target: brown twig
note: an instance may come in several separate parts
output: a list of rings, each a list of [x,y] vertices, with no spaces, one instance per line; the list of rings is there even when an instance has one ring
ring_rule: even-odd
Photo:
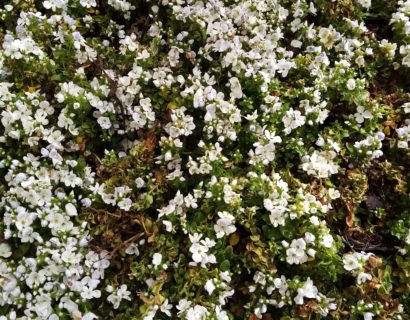
[[[92,61],[92,65],[100,71],[102,75],[104,75],[107,80],[109,83],[110,87],[110,91],[108,96],[115,99],[119,105],[120,109],[120,116],[124,131],[126,128],[125,114],[125,109],[123,104],[116,94],[116,91],[118,87],[118,82],[110,77],[104,68],[102,59],[98,56],[97,56],[96,60]]]
[[[111,259],[120,248],[128,244],[129,243],[139,239],[141,237],[146,233],[143,232],[141,233],[139,233],[126,240],[117,246],[111,251],[109,255],[110,259]]]

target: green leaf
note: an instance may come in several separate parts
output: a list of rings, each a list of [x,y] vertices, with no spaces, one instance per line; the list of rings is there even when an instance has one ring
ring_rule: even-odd
[[[230,262],[228,260],[224,260],[220,265],[220,270],[223,271],[228,271],[230,268]]]

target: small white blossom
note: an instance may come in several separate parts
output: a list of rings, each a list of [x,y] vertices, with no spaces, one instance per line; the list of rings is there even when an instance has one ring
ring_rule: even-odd
[[[157,267],[158,266],[161,264],[162,260],[162,255],[159,253],[154,253],[152,261],[153,265]]]
[[[226,235],[230,235],[236,231],[236,227],[234,225],[234,216],[229,213],[225,211],[221,211],[223,212],[218,212],[218,216],[220,217],[217,222],[217,223],[214,227],[214,229],[216,233],[217,238],[220,238]]]
[[[356,86],[356,83],[354,79],[349,79],[347,82],[346,86],[348,90],[354,90]]]

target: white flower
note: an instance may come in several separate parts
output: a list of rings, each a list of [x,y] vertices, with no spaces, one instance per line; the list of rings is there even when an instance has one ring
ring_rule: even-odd
[[[329,43],[330,38],[331,39],[333,32],[328,28],[320,28],[319,33],[319,35],[318,33],[321,42],[325,44]]]
[[[236,77],[232,77],[229,81],[231,90],[230,97],[233,98],[238,99],[242,98],[243,95],[241,85],[239,81]]]
[[[138,256],[139,255],[139,251],[138,246],[136,243],[133,243],[127,247],[125,251],[125,253],[130,255],[134,255]]]
[[[159,253],[154,253],[152,261],[153,265],[156,266],[156,267],[160,265],[162,260],[162,255]]]
[[[371,6],[371,0],[358,0],[358,3],[363,7],[367,9],[369,9]]]
[[[308,256],[305,251],[306,249],[306,243],[304,239],[302,238],[298,238],[300,239],[293,239],[290,246],[286,251],[287,256],[286,261],[290,264],[301,264],[307,261],[308,260]],[[314,256],[316,252],[316,251],[312,248],[307,251],[310,256]],[[309,234],[308,236],[307,235],[308,239],[310,238]],[[312,235],[314,238],[313,234]]]
[[[198,207],[197,203],[197,199],[196,199],[191,195],[193,194],[189,194],[184,198],[184,202],[187,208],[194,208],[194,209]]]
[[[293,130],[305,124],[306,118],[307,117],[303,116],[299,110],[295,110],[291,109],[287,111],[285,115],[282,119],[283,123],[285,127],[284,131],[286,135],[288,134]]]
[[[364,122],[365,119],[371,119],[373,115],[372,114],[370,111],[366,110],[365,110],[363,106],[359,106],[357,107],[357,111],[354,115],[356,122],[360,124]]]
[[[329,197],[333,200],[334,200],[340,197],[340,193],[337,189],[331,188],[328,191]]]
[[[319,312],[323,317],[327,316],[330,310],[336,310],[337,308],[337,304],[333,302],[336,299],[334,298],[328,298],[322,294],[320,292],[317,301],[318,301],[320,306]]]
[[[96,1],[94,0],[80,0],[80,4],[84,7],[88,8],[95,7],[96,5]]]
[[[198,263],[202,262],[204,256],[208,250],[208,248],[196,243],[197,244],[192,244],[190,248],[190,252],[192,253],[192,258],[194,262]]]
[[[200,87],[196,92],[194,96],[194,108],[203,107],[205,106],[205,98],[203,90]]]
[[[213,282],[213,280],[209,279],[208,279],[204,287],[206,291],[207,291],[210,296],[215,289],[216,288]]]
[[[180,300],[177,306],[175,307],[179,310],[177,314],[179,315],[184,312],[190,307],[192,303],[184,298]]]
[[[44,8],[49,9],[53,10],[51,11],[56,11],[57,8],[64,8],[67,4],[68,1],[66,0],[47,0],[43,2],[43,4]]]
[[[11,256],[12,254],[10,246],[6,243],[1,243],[0,246],[0,257],[2,257],[7,258]]]
[[[261,319],[264,313],[266,313],[267,309],[267,308],[266,304],[263,304],[259,306],[254,309],[254,313],[258,319]]]
[[[357,256],[353,254],[345,254],[343,258],[344,268],[348,271],[352,271],[361,268],[361,264],[359,261]]]
[[[291,247],[296,249],[299,250],[304,250],[306,247],[306,243],[304,239],[302,238],[298,238],[300,239],[293,239],[291,243]]]
[[[372,320],[374,316],[374,314],[369,312],[365,312],[363,315],[363,319],[366,320]]]
[[[86,300],[87,300],[95,298],[99,298],[101,295],[101,294],[100,290],[95,290],[93,289],[95,288],[84,285],[82,288],[81,295],[82,298]]]
[[[347,85],[347,89],[352,90],[354,90],[356,86],[356,83],[354,79],[349,79],[347,82],[346,87]]]
[[[317,299],[318,297],[318,291],[317,287],[313,285],[313,281],[309,278],[307,278],[302,288],[298,288],[297,291],[298,293],[294,300],[296,304],[300,305],[304,303],[303,299],[304,297],[313,299]]]
[[[290,44],[291,46],[297,48],[301,48],[301,47],[303,43],[301,41],[294,39],[293,39]]]
[[[321,244],[325,247],[327,248],[331,248],[333,244],[334,240],[332,236],[329,234],[322,236]]]
[[[88,198],[84,198],[81,200],[81,204],[85,207],[87,207],[91,206],[92,202],[92,200]]]
[[[403,65],[409,67],[410,67],[410,53],[408,54],[407,55],[403,57],[402,62]]]
[[[272,211],[274,207],[273,208],[273,203],[271,199],[264,199],[264,206],[266,210],[271,211]]]
[[[226,311],[222,310],[221,307],[217,306],[216,305],[215,310],[216,320],[229,320],[229,317]]]
[[[131,199],[127,198],[124,198],[117,202],[119,208],[125,211],[129,211],[132,205],[132,203]]]
[[[139,189],[143,187],[145,183],[143,179],[139,177],[135,179],[135,183],[137,188],[139,188]]]
[[[197,305],[187,310],[186,319],[193,320],[205,320],[209,314],[209,312],[205,307],[198,305]]]
[[[11,292],[15,289],[17,285],[17,281],[16,278],[11,275],[7,275],[9,276],[4,276],[3,275],[2,280],[0,283],[0,288],[2,288],[4,292]]]
[[[360,284],[361,284],[372,279],[372,275],[368,273],[362,272],[358,274],[357,279],[357,283]]]
[[[323,137],[319,137],[316,142],[316,145],[320,147],[322,147],[325,143],[325,139],[324,141]]]
[[[98,319],[98,317],[93,313],[89,312],[85,314],[81,317],[81,320],[91,320]]]
[[[217,223],[214,227],[215,233],[216,231],[216,237],[221,239],[224,235],[228,235],[233,233],[236,231],[236,227],[234,225],[234,216],[229,213],[225,211],[221,211],[223,212],[218,212],[218,217],[219,215],[220,219],[218,219]]]
[[[127,290],[127,285],[123,284],[124,285],[121,285],[117,292],[117,296],[118,295],[123,299],[131,300],[130,296],[131,292]]]
[[[323,152],[314,151],[311,156],[305,156],[302,158],[302,162],[301,168],[309,174],[314,175],[321,178],[325,178],[332,174],[336,174],[338,172],[339,166],[333,163],[332,160],[336,157],[336,153],[333,151],[321,151]]]
[[[398,148],[403,149],[407,149],[408,147],[408,142],[406,141],[401,141],[403,140],[397,142],[399,143],[397,144]]]
[[[308,232],[306,232],[305,235],[304,240],[305,238],[306,243],[312,243],[314,242],[316,238],[312,233]]]
[[[172,232],[173,228],[172,222],[168,221],[169,220],[164,220],[163,223],[167,232]]]
[[[108,301],[113,304],[114,309],[117,309],[119,306],[122,300],[125,299],[131,301],[131,297],[130,296],[131,292],[127,290],[127,285],[123,284],[121,287],[112,293],[107,297],[107,301]],[[110,289],[106,291],[110,291],[112,290],[110,287]]]
[[[295,248],[290,248],[286,250],[286,255],[287,255],[286,259],[287,263],[292,264],[301,264],[307,261],[308,260],[308,256],[306,254],[303,250],[299,250]]]
[[[401,107],[405,113],[410,113],[410,102],[406,102],[408,103],[404,103]]]
[[[162,304],[160,308],[160,311],[164,313],[168,316],[171,317],[171,313],[170,311],[173,307],[173,305],[171,304],[169,304],[168,299],[165,299],[165,300]]]
[[[306,251],[309,256],[314,257],[316,253],[316,250],[312,248],[310,248]]]
[[[75,206],[71,203],[67,203],[65,206],[65,210],[68,215],[71,216],[76,216],[77,214],[77,210]]]
[[[69,264],[73,264],[73,265],[78,263],[81,259],[81,255],[80,254],[76,254],[72,251],[67,250],[62,253],[61,258],[63,261]]]
[[[189,235],[190,240],[192,243],[189,250],[192,254],[192,260],[194,261],[192,265],[196,265],[197,263],[201,263],[201,266],[204,267],[209,263],[216,263],[216,258],[213,254],[208,254],[209,248],[215,246],[216,242],[206,237],[205,240],[200,240],[203,235],[196,233],[193,235]]]
[[[100,117],[99,117],[97,121],[100,125],[102,129],[109,129],[111,126],[111,122],[109,118],[108,117],[104,117],[102,116]]]

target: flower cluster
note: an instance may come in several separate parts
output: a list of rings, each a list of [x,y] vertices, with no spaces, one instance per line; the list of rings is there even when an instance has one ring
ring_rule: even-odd
[[[410,1],[353,0],[345,1],[300,0],[181,1],[176,0],[8,0],[0,9],[0,319],[178,319],[197,320],[329,318],[406,319],[410,313],[410,205],[409,188],[410,96],[408,92],[410,60]]]
[[[357,283],[362,283],[368,280],[371,280],[372,278],[371,274],[365,272],[364,268],[369,258],[373,254],[369,253],[367,254],[356,252],[352,253],[351,253],[344,255],[343,260],[344,268],[348,271],[352,272],[353,274],[357,276]]]

